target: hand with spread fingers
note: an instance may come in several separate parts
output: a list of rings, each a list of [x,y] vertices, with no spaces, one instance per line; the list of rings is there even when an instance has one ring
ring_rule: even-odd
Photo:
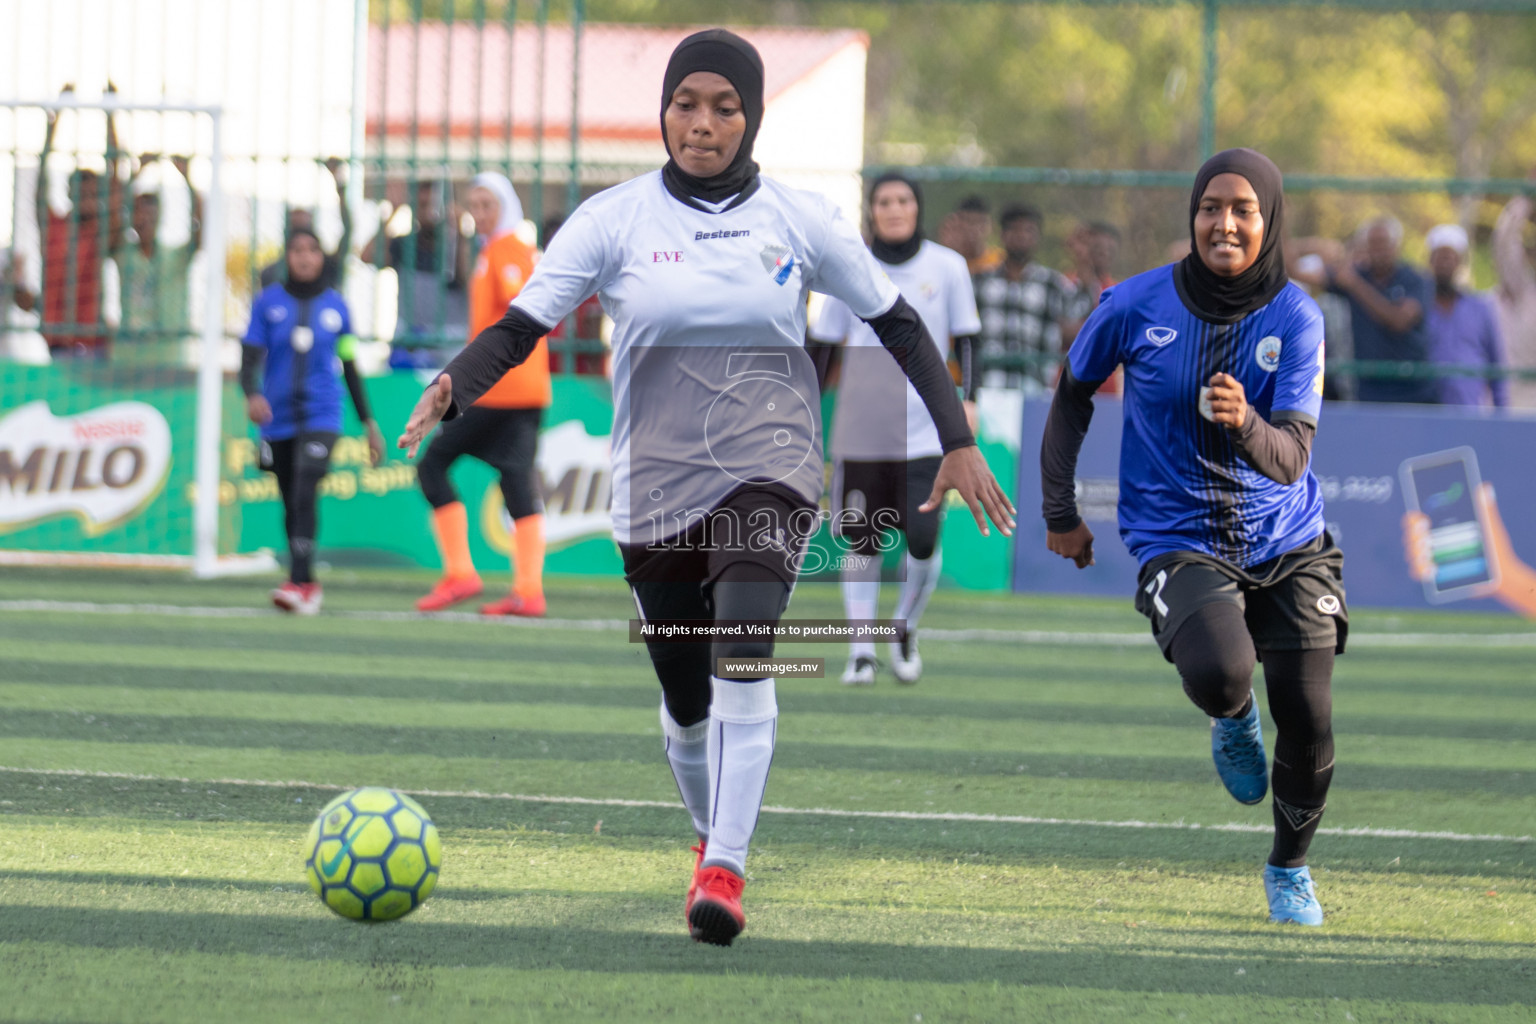
[[[943,457],[930,497],[919,508],[919,512],[929,512],[939,507],[947,491],[954,489],[969,507],[983,536],[991,536],[986,520],[990,518],[1004,536],[1013,536],[1015,508],[996,480],[977,446],[972,445],[949,452]]]
[[[397,441],[397,447],[406,450],[407,458],[414,458],[420,444],[442,419],[452,404],[452,379],[444,372],[423,393],[407,422],[405,429]]]

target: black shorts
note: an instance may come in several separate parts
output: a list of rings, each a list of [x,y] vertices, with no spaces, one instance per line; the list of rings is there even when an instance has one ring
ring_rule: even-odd
[[[258,449],[258,468],[276,474],[283,486],[296,475],[307,474],[317,480],[327,475],[331,455],[339,435],[328,431],[302,431],[292,438],[260,442]]]
[[[1169,662],[1171,641],[1187,618],[1201,607],[1224,601],[1240,607],[1257,651],[1283,651],[1333,648],[1338,655],[1344,653],[1348,630],[1348,615],[1342,578],[1343,555],[1326,532],[1317,539],[1246,571],[1212,556],[1195,552],[1173,552],[1152,558],[1140,571],[1134,607],[1150,619],[1154,636]]]
[[[875,461],[838,460],[835,464],[833,486],[832,534],[847,543],[850,549],[862,551],[862,546],[876,540],[887,531],[897,531],[912,537],[917,535],[928,541],[930,550],[942,518],[942,505],[927,514],[917,510],[930,495],[942,461],[941,455],[907,460]]]
[[[495,468],[499,472],[503,499],[513,520],[544,512],[536,468],[538,443],[544,410],[540,408],[503,408],[472,405],[453,420],[445,422],[428,446],[418,467],[418,476],[425,495],[434,508],[458,500],[448,480],[448,469],[462,454],[477,458]]]
[[[793,584],[798,576],[809,538],[819,525],[818,510],[799,495],[780,485],[746,485],[729,494],[717,507],[682,534],[655,544],[619,544],[627,581],[632,584],[644,582],[684,582],[711,586],[728,567],[744,563],[752,566],[751,578]]]

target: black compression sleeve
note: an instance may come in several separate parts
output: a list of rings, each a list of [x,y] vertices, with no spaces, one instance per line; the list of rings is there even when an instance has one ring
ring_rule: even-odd
[[[1064,365],[1047,420],[1041,448],[1042,510],[1049,531],[1062,534],[1073,530],[1081,522],[1075,499],[1075,475],[1077,459],[1094,411],[1092,397],[1103,381],[1077,381],[1069,365]]]
[[[806,348],[816,372],[819,391],[824,393],[827,389],[827,382],[836,363],[840,348],[838,345],[820,342],[813,339],[808,339]]]
[[[977,335],[966,335],[953,338],[954,349],[960,368],[962,393],[966,401],[975,402],[979,383],[979,376],[975,367],[975,352],[978,342]]]
[[[931,336],[915,310],[899,295],[890,310],[866,321],[895,358],[923,401],[937,428],[942,450],[946,453],[956,449],[975,445],[976,441],[968,425],[947,366]]]
[[[353,360],[343,360],[342,365],[344,378],[353,406],[360,421],[367,424],[372,418],[365,388]]]
[[[498,382],[505,373],[525,361],[537,345],[540,338],[549,333],[551,328],[534,320],[512,305],[501,319],[478,334],[472,343],[458,354],[443,371],[452,380],[452,403],[443,420],[453,419]]]
[[[1240,456],[1256,471],[1281,485],[1291,485],[1298,481],[1305,472],[1309,461],[1311,444],[1315,435],[1315,424],[1293,418],[1282,419],[1273,425],[1266,421],[1251,406],[1243,427],[1236,429],[1228,428],[1228,434]]]
[[[239,374],[239,379],[243,395],[248,397],[260,393],[260,383],[259,378],[266,351],[264,347],[258,345],[242,344],[242,358]]]

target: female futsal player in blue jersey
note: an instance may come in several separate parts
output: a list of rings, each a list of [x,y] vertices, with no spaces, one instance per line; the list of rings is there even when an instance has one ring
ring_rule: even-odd
[[[981,523],[984,512],[1007,533],[1013,525],[1011,506],[979,453],[937,345],[851,226],[828,200],[761,176],[750,154],[764,112],[762,61],[750,42],[722,29],[684,38],[668,61],[661,92],[660,123],[669,158],[665,167],[591,197],[573,213],[503,317],[453,360],[420,400],[399,443],[412,452],[430,429],[469,404],[533,351],[538,340],[595,293],[614,320],[613,525],[637,608],[647,622],[776,623],[787,606],[823,485],[815,372],[804,348],[808,292],[813,288],[840,299],[870,327],[902,367],[934,421],[944,454],[924,511],[956,489]],[[718,671],[720,660],[760,662],[772,654],[773,640],[750,635],[705,642],[647,642],[663,693],[661,719],[667,758],[701,843],[684,913],[696,940],[729,945],[746,924],[741,902],[749,841],[757,822],[776,739],[778,707],[771,673]]]
[[[1322,498],[1309,461],[1322,395],[1323,319],[1314,301],[1287,280],[1281,249],[1282,176],[1267,156],[1236,148],[1215,155],[1199,171],[1189,203],[1192,253],[1180,262],[1141,274],[1107,291],[1073,344],[1048,420],[1041,457],[1048,548],[1082,568],[1093,564],[1093,535],[1074,506],[1074,466],[1093,411],[1091,396],[1121,363],[1126,369],[1119,493],[1119,532],[1141,567],[1136,598],[1166,658],[1176,666],[1189,698],[1212,719],[1212,752],[1218,773],[1232,797],[1248,805],[1262,801],[1269,776],[1251,680],[1256,660],[1262,663],[1270,709],[1277,725],[1273,777],[1274,844],[1263,873],[1272,922],[1321,925],[1323,916],[1305,860],[1332,777],[1331,674],[1348,634],[1340,552],[1325,529]]]

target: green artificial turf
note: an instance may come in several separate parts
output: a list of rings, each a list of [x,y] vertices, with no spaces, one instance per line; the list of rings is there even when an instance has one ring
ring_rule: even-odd
[[[728,950],[692,944],[681,917],[692,838],[661,751],[656,685],[643,649],[608,624],[634,611],[619,581],[554,581],[546,625],[400,616],[429,580],[411,573],[331,572],[324,615],[303,621],[260,612],[267,580],[192,582],[167,574],[7,570],[4,600],[58,602],[0,615],[0,1020],[26,1021],[282,1021],[338,1018],[456,1021],[1530,1021],[1536,997],[1536,811],[1536,647],[1484,644],[1479,636],[1536,633],[1512,618],[1353,611],[1355,646],[1336,671],[1337,768],[1324,828],[1366,831],[1318,836],[1311,860],[1328,923],[1316,931],[1268,925],[1260,879],[1270,808],[1235,805],[1214,780],[1205,725],[1127,602],[939,593],[928,616],[921,684],[846,690],[835,681],[846,651],[838,645],[785,645],[779,653],[828,658],[829,678],[779,681],[780,743],[749,867],[747,932]],[[444,835],[443,882],[419,912],[392,925],[358,925],[330,914],[305,886],[299,865],[307,822],[336,789],[366,783],[419,792]],[[799,587],[790,615],[809,618],[840,615],[834,586]],[[1011,631],[1104,633],[1104,643],[1005,635]]]

